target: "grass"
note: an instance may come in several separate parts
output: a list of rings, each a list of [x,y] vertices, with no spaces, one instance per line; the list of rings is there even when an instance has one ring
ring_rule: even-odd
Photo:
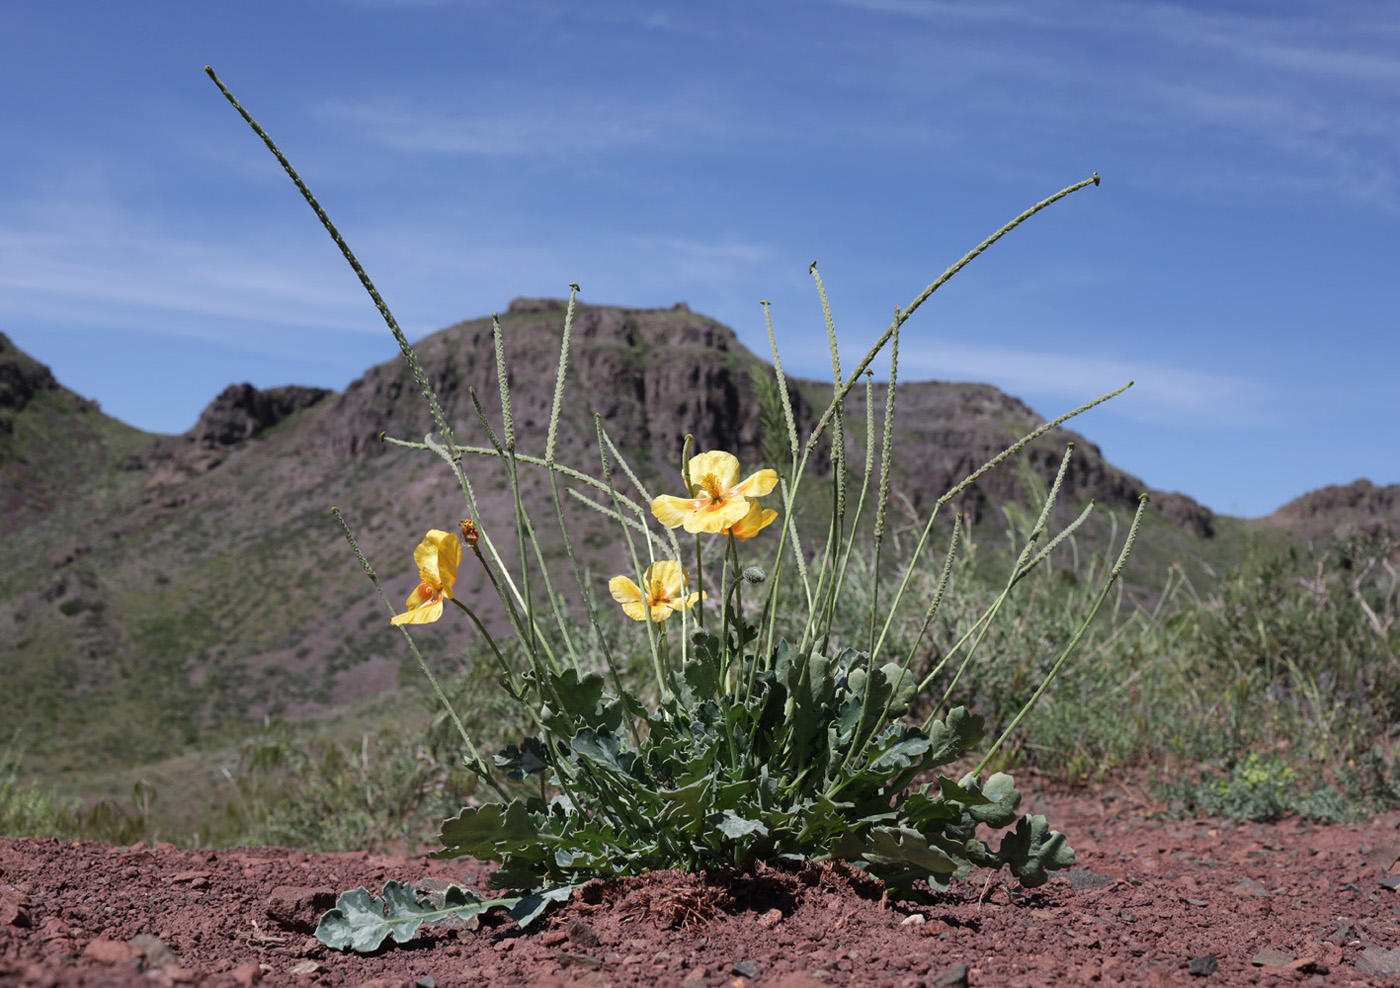
[[[1256,541],[1209,591],[1184,575],[1188,566],[1167,567],[1159,585],[1127,588],[1106,607],[1084,647],[999,755],[999,769],[1033,764],[1045,775],[1070,786],[1144,775],[1172,811],[1265,819],[1289,812],[1321,820],[1351,819],[1400,802],[1395,726],[1400,710],[1400,603],[1382,561],[1396,559],[1397,535],[1381,532],[1308,548]],[[89,837],[118,842],[153,838],[185,843],[281,843],[330,850],[411,844],[431,837],[439,820],[472,794],[446,726],[416,688],[297,724],[274,722],[242,741],[152,763],[139,770],[75,773],[58,790],[25,777],[15,744],[0,753],[0,833]],[[1103,559],[1071,543],[1023,588],[1013,618],[994,626],[952,693],[987,718],[992,733],[1021,706],[1072,629]],[[948,632],[987,605],[995,591],[1004,540],[986,524],[965,541],[938,623],[918,646],[921,668],[930,669],[950,646]],[[477,667],[448,680],[455,705],[485,750],[492,753],[529,732],[485,670]],[[868,608],[869,575],[854,570],[840,605],[858,615]],[[913,646],[922,609],[912,607],[910,621],[894,630],[894,651]],[[641,680],[646,658],[623,656],[629,678]],[[936,702],[950,683],[944,675],[924,695]],[[78,790],[101,795],[83,807],[70,794]],[[1022,521],[1013,509],[1004,524],[1014,530]]]

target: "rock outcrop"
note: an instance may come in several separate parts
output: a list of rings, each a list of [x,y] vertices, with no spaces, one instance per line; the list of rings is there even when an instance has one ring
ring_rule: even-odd
[[[1265,524],[1288,529],[1313,538],[1358,531],[1372,531],[1387,526],[1400,527],[1400,484],[1379,486],[1364,478],[1347,485],[1333,485],[1315,490],[1289,502],[1262,520]]]

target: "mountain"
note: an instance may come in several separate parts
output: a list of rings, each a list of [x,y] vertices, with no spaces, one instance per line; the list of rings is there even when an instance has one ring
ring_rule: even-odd
[[[419,676],[329,511],[338,505],[396,608],[417,582],[411,551],[428,528],[453,529],[466,511],[455,478],[434,455],[381,442],[381,434],[417,441],[434,428],[418,388],[401,359],[373,367],[341,393],[293,386],[263,390],[235,384],[218,396],[185,435],[156,437],[122,425],[58,384],[49,372],[0,337],[0,452],[6,521],[0,527],[0,660],[25,739],[34,753],[61,752],[55,771],[160,758],[265,714],[295,715],[355,701]],[[730,329],[681,305],[670,309],[576,308],[556,460],[591,475],[601,475],[594,413],[652,494],[677,490],[684,435],[694,434],[694,450],[728,449],[754,469],[787,447],[773,426],[771,367],[744,348]],[[988,385],[914,381],[896,393],[895,480],[916,513],[1019,435],[1041,423],[1028,406]],[[1057,430],[1032,445],[1021,460],[985,476],[958,504],[973,519],[1001,525],[997,507],[1052,479],[1069,440],[1077,443],[1060,502],[1073,514],[1091,497],[1120,519],[1133,509],[1144,484],[1108,463],[1096,446],[1073,433]],[[461,443],[488,446],[471,398],[474,390],[497,437],[503,436],[490,318],[456,324],[419,341],[415,348]],[[541,456],[554,386],[564,307],[559,300],[517,299],[501,317],[519,452]],[[1242,521],[1218,517],[1182,494],[1153,495],[1148,580],[1172,559],[1226,555]],[[514,511],[500,461],[467,455],[463,465],[480,501],[477,521],[511,556]],[[599,583],[626,567],[612,522],[566,498],[573,539]],[[445,621],[417,633],[424,652],[444,673],[465,667],[481,648],[466,622]],[[521,466],[525,502],[537,506],[544,552],[557,560],[559,543],[543,471]],[[789,378],[795,413],[804,436],[830,395],[830,385]],[[846,444],[858,466],[863,456],[866,392],[862,386],[848,396]],[[490,591],[479,568],[464,563],[457,593],[485,601]],[[555,591],[571,598],[567,567],[557,567]],[[870,389],[877,416],[884,416],[884,387]],[[488,625],[502,619],[483,604]]]
[[[1311,539],[1325,538],[1354,531],[1366,531],[1388,526],[1400,528],[1400,485],[1378,486],[1365,479],[1358,479],[1350,484],[1328,486],[1308,493],[1289,502],[1261,521],[1266,525],[1291,531]]]

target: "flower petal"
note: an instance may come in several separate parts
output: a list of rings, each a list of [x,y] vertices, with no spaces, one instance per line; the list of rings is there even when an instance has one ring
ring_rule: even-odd
[[[778,475],[774,469],[765,469],[753,473],[741,483],[725,490],[728,495],[737,495],[749,498],[759,497],[769,494],[778,483]]]
[[[679,595],[688,581],[688,574],[679,562],[672,560],[656,561],[648,567],[644,576],[644,583],[650,588],[659,582],[664,589],[665,598],[670,599]]]
[[[773,509],[763,509],[757,500],[749,501],[750,509],[746,516],[729,529],[730,534],[740,541],[745,541],[753,536],[776,519],[778,512]]]
[[[739,461],[733,454],[722,451],[713,451],[695,455],[689,462],[688,471],[693,491],[706,475],[713,475],[717,481],[719,490],[726,491],[735,485],[739,477]]]
[[[624,576],[616,576],[609,581],[609,589],[614,600],[626,604],[630,602],[640,602],[644,600],[644,594],[635,582]],[[628,610],[625,605],[624,611]]]
[[[693,499],[684,498],[668,495],[661,495],[654,499],[651,507],[653,515],[664,525],[669,528],[679,527],[701,505]]]
[[[632,601],[623,603],[622,608],[623,612],[629,617],[635,620],[640,621],[646,620],[647,614],[647,606],[641,601]]]
[[[686,531],[692,533],[720,533],[740,521],[749,513],[749,503],[747,499],[740,497],[715,502],[686,516],[683,523]]]
[[[422,581],[435,587],[450,588],[454,585],[462,555],[461,545],[456,536],[440,530],[430,530],[415,550],[414,557],[419,569]]]
[[[435,622],[441,617],[444,607],[442,600],[439,596],[420,606],[406,611],[393,617],[390,622],[394,625],[411,624],[422,624]]]

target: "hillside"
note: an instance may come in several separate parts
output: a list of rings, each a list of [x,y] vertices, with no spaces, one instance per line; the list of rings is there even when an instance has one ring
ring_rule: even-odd
[[[7,522],[0,530],[0,657],[32,762],[56,772],[154,760],[226,733],[236,733],[264,714],[293,716],[352,702],[419,677],[328,512],[338,505],[397,605],[416,582],[411,553],[426,528],[453,528],[465,512],[453,477],[434,457],[379,442],[381,433],[416,441],[433,427],[417,388],[400,360],[373,367],[341,393],[292,386],[264,391],[236,384],[217,397],[188,434],[157,438],[122,425],[54,382],[50,373],[4,340],[0,368],[0,448]],[[654,493],[673,487],[685,433],[693,433],[697,450],[725,448],[754,465],[766,447],[753,373],[772,370],[741,345],[729,328],[680,306],[658,311],[584,305],[576,313],[558,461],[598,475],[594,412]],[[896,423],[897,482],[916,511],[1039,420],[1027,406],[987,385],[922,382],[900,385]],[[542,454],[564,312],[556,300],[516,300],[501,317],[521,453]],[[499,434],[500,416],[489,319],[476,319],[433,333],[416,348],[461,442],[487,445],[470,399],[474,388]],[[1245,527],[1177,494],[1154,495],[1150,547],[1142,553],[1144,581],[1158,581],[1168,562],[1227,558]],[[1070,432],[1045,436],[1023,459],[1043,483],[1053,476],[1067,440],[1079,444],[1062,500],[1070,512],[1093,496],[1109,514],[1130,512],[1143,485],[1108,462],[1093,444]],[[479,523],[492,533],[511,531],[512,510],[497,462],[469,457],[465,465],[481,502]],[[571,506],[575,541],[598,575],[622,571],[622,551],[600,515]],[[995,506],[1022,497],[1024,472],[1009,464],[968,492],[962,510],[999,527]],[[475,645],[463,622],[441,622],[418,635],[427,656],[446,672],[469,665]],[[809,426],[830,386],[790,379],[797,415]],[[848,399],[848,445],[860,459],[865,397],[861,390]],[[536,470],[524,475],[528,500],[546,505],[546,479]],[[481,572],[464,566],[458,593],[485,597]],[[541,526],[547,555],[559,540]],[[883,388],[875,387],[876,414],[883,415]]]
[[[1310,539],[1321,539],[1355,530],[1368,530],[1386,526],[1400,527],[1400,485],[1378,486],[1365,479],[1359,479],[1347,485],[1332,485],[1305,494],[1287,503],[1260,521],[1265,525],[1294,532]]]

